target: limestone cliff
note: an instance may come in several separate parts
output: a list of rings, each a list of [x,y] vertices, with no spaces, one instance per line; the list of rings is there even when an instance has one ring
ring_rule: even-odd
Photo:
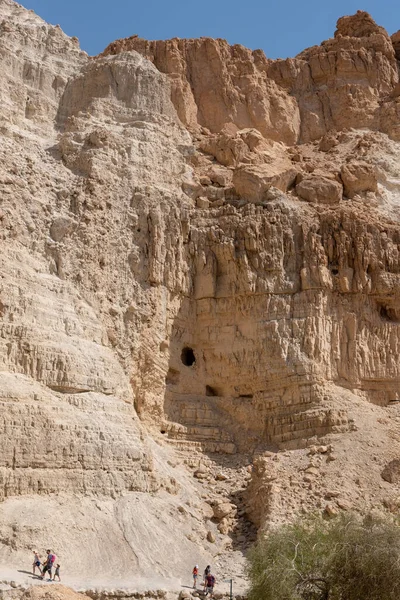
[[[100,57],[88,58],[76,42],[10,0],[0,0],[1,107],[0,220],[2,247],[0,271],[0,385],[2,436],[0,441],[1,561],[16,563],[32,545],[57,545],[69,557],[68,569],[78,569],[77,543],[94,554],[101,577],[103,545],[108,544],[111,571],[123,578],[128,566],[136,576],[183,574],[195,562],[218,557],[221,576],[239,568],[233,550],[243,551],[255,537],[250,520],[258,527],[305,510],[398,510],[398,484],[381,479],[382,468],[400,452],[397,432],[400,328],[400,183],[398,34],[391,37],[364,12],[339,20],[334,38],[285,61],[271,61],[260,52],[209,39],[148,42],[136,37],[114,42]],[[55,511],[61,516],[54,531],[46,524],[46,515]]]
[[[104,55],[114,55],[127,50],[135,50],[153,62],[158,69],[169,76],[171,83],[171,98],[183,123],[191,129],[203,126],[215,134],[227,126],[242,128],[255,127],[265,137],[291,145],[297,141],[304,142],[318,139],[332,129],[342,129],[348,127],[367,127],[381,130],[398,140],[400,135],[398,126],[399,106],[397,85],[399,78],[396,57],[398,50],[398,33],[391,40],[386,31],[375,23],[368,13],[359,10],[356,15],[344,17],[338,20],[334,38],[306,50],[293,59],[269,61],[261,50],[251,51],[239,45],[229,46],[224,40],[205,38],[190,40],[147,41],[136,36],[114,42],[104,51]]]

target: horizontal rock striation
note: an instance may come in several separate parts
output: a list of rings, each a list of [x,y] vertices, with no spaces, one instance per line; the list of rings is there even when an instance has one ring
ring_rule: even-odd
[[[260,52],[209,39],[150,42],[134,37],[112,43],[100,57],[89,58],[73,40],[10,0],[0,0],[0,95],[2,102],[0,181],[0,426],[0,498],[19,524],[24,519],[19,496],[54,507],[60,497],[74,498],[74,508],[85,497],[82,520],[89,519],[92,534],[82,538],[87,549],[103,526],[117,547],[125,547],[120,569],[134,560],[136,572],[156,568],[152,555],[159,538],[168,552],[170,539],[184,538],[185,560],[195,560],[198,545],[206,560],[233,542],[225,537],[246,513],[258,527],[275,513],[281,519],[300,510],[321,509],[326,486],[313,486],[323,459],[332,482],[338,481],[348,455],[362,472],[359,456],[378,420],[386,462],[396,458],[398,440],[393,432],[390,412],[399,400],[400,291],[398,35],[390,36],[364,12],[339,19],[334,38],[284,61],[271,61]],[[223,487],[230,516],[217,531],[211,512],[200,503],[203,486],[214,486],[211,471],[197,469],[194,484],[185,466],[196,468],[203,452],[241,468],[258,455],[251,477],[247,508],[236,509],[238,491]],[[306,448],[325,445],[341,439],[340,470],[333,451],[305,466]],[[272,482],[269,463],[281,455],[297,457],[281,471],[279,488]],[[6,523],[5,546],[21,553],[29,544]],[[142,548],[137,532],[147,517],[156,531],[148,547]],[[179,560],[166,554],[164,566],[157,565],[157,573],[171,573]],[[382,468],[377,458],[371,469],[370,489],[379,484]],[[108,514],[101,522],[89,517],[97,502]],[[73,546],[65,523],[60,529],[67,551]],[[297,500],[286,483],[293,476],[293,487],[302,488]],[[352,498],[357,509],[362,505],[362,493]],[[385,507],[394,506],[389,491]],[[374,495],[363,491],[370,506]],[[305,484],[313,491],[308,500]]]

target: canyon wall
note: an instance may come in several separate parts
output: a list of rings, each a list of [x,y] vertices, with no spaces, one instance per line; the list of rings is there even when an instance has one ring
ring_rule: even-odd
[[[11,0],[0,0],[1,103],[0,230],[2,245],[0,272],[0,381],[1,411],[0,498],[3,503],[0,560],[19,560],[31,545],[57,543],[67,555],[80,543],[94,551],[101,572],[101,542],[112,540],[112,568],[120,576],[131,562],[137,575],[183,573],[201,557],[208,561],[230,547],[233,517],[217,527],[201,478],[214,485],[218,472],[190,477],[190,469],[206,452],[214,461],[241,460],[240,468],[255,459],[246,513],[258,527],[276,511],[279,518],[321,506],[303,487],[297,503],[287,485],[271,491],[269,462],[257,456],[290,450],[303,460],[310,446],[337,439],[343,461],[367,443],[372,422],[377,421],[382,443],[376,464],[359,466],[374,473],[368,489],[378,485],[381,463],[396,456],[399,441],[390,429],[399,399],[400,289],[400,166],[398,33],[391,37],[364,12],[339,19],[334,38],[284,61],[271,61],[261,53],[207,38],[150,42],[135,37],[114,42],[98,57],[89,58],[72,39]],[[48,510],[62,515],[54,534],[45,522]],[[139,533],[146,535],[145,522],[153,524],[148,546],[143,548]],[[79,524],[75,539],[68,526],[72,513]],[[384,498],[397,494],[387,482],[381,484]],[[26,505],[41,525],[27,525]],[[68,567],[78,568],[81,558],[72,555]],[[175,557],[167,551],[172,542],[181,548]],[[281,471],[283,483],[289,478],[290,464]],[[360,509],[363,498],[360,493],[353,502]],[[363,438],[362,415],[369,418]],[[159,557],[158,539],[166,541]]]

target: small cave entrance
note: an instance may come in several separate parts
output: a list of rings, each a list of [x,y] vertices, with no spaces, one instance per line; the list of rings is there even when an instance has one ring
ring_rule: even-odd
[[[381,304],[379,305],[378,306],[379,314],[382,320],[395,323],[399,323],[400,321],[399,315],[397,310],[394,309],[382,304]]]
[[[337,263],[333,262],[331,264],[331,261],[328,265],[328,267],[333,275],[338,275],[339,273],[339,267]]]
[[[384,320],[390,321],[388,310],[386,307],[381,305],[379,308],[379,313],[380,317]]]
[[[193,349],[189,347],[185,347],[182,349],[181,356],[181,360],[184,365],[189,367],[193,366],[196,361],[196,358]]]
[[[209,385],[206,385],[206,396],[211,397],[215,397],[219,395],[216,389]]]

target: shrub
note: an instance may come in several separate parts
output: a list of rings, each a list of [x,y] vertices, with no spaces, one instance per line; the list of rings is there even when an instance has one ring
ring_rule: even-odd
[[[355,515],[346,514],[333,520],[325,521],[319,518],[307,519],[269,532],[267,536],[259,541],[250,553],[248,560],[248,573],[250,581],[249,600],[398,600],[400,596],[400,528],[394,520],[383,520],[370,516],[363,519]]]

